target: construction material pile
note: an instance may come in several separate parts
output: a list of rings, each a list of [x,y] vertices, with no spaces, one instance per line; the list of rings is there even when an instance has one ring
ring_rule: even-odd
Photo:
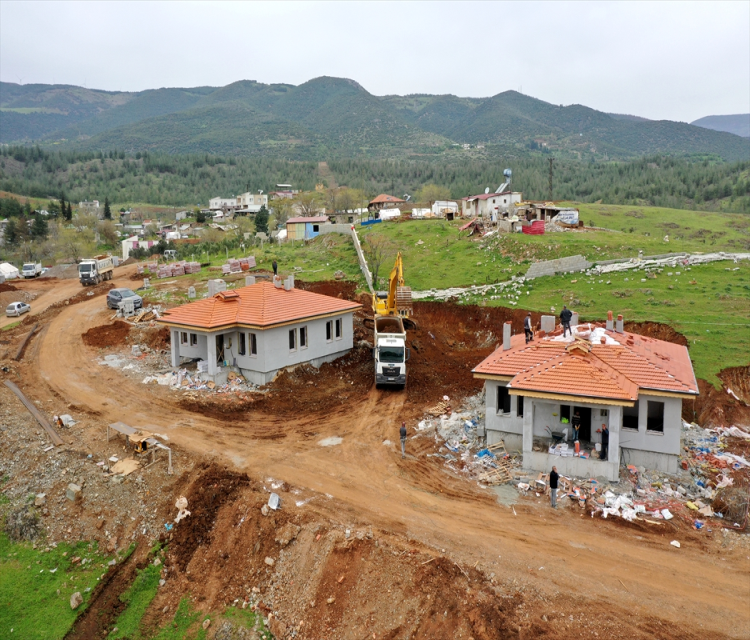
[[[245,258],[235,259],[230,258],[222,267],[222,274],[227,275],[233,273],[237,273],[249,271],[252,268],[256,268],[256,261],[253,255]]]
[[[483,427],[484,413],[484,397],[482,393],[466,399],[460,410],[454,413],[450,407],[449,398],[444,397],[442,401],[427,411],[429,416],[418,423],[417,430],[421,432],[434,431],[436,442],[442,442],[440,451],[428,456],[443,458],[450,469],[486,485],[495,485],[512,482],[514,468],[518,466],[519,460],[507,452],[502,441],[489,446],[485,445],[482,438],[477,435],[478,427]]]
[[[143,384],[157,384],[168,387],[172,390],[193,391],[208,391],[216,393],[243,392],[257,391],[258,387],[249,382],[242,376],[233,372],[229,372],[226,383],[218,384],[210,380],[204,380],[201,374],[206,369],[205,362],[201,361],[198,365],[197,371],[191,372],[184,368],[171,371],[161,374],[147,376],[142,380]]]
[[[180,276],[186,274],[199,273],[201,268],[200,263],[196,262],[179,261],[174,263],[161,265],[156,268],[156,276],[161,279],[164,278]]]

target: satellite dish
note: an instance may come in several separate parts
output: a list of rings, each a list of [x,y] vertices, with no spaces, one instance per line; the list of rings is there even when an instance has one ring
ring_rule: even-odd
[[[484,193],[487,194],[489,193],[490,189],[489,187],[486,187]]]
[[[408,194],[404,194],[403,196],[406,202],[409,202],[411,198],[412,197]]]

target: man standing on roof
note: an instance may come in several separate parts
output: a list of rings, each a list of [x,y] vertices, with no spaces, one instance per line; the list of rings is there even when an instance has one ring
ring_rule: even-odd
[[[524,321],[524,327],[526,340],[526,344],[533,340],[533,334],[531,316],[530,311],[526,317]]]
[[[557,498],[558,482],[559,476],[557,472],[556,466],[553,466],[549,476],[550,495],[551,503],[552,508],[557,508],[556,499]]]
[[[402,453],[402,458],[405,458],[405,445],[407,436],[407,432],[405,422],[402,422],[400,429],[400,438]]]
[[[570,326],[570,322],[572,318],[572,312],[564,305],[560,315],[560,320],[564,330],[564,338],[568,332],[572,335],[572,332]]]
[[[272,263],[273,273],[274,271],[274,276],[276,276],[278,275],[277,270],[278,270],[278,266],[276,260],[274,259]]]

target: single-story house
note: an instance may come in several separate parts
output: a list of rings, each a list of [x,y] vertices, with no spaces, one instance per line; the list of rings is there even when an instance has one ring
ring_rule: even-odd
[[[328,224],[329,220],[327,216],[313,216],[309,217],[295,217],[288,219],[286,223],[287,237],[290,240],[309,240],[318,236],[320,232],[320,226],[324,224]]]
[[[573,327],[573,334],[563,338],[560,328],[526,343],[524,335],[511,336],[511,324],[506,322],[502,346],[473,369],[474,377],[485,380],[486,402],[485,433],[488,445],[503,440],[508,448],[523,450],[523,467],[547,472],[556,464],[559,472],[581,477],[603,476],[611,480],[618,479],[620,462],[676,473],[680,451],[682,401],[698,396],[698,389],[687,347],[623,331],[622,316],[618,316],[616,328],[610,319],[606,326],[586,324]],[[608,424],[609,446],[606,459],[554,455],[550,449],[554,434],[558,437],[567,430],[567,440],[573,440],[572,419],[577,411],[581,419],[579,439],[584,449],[601,444],[601,427]]]
[[[388,194],[381,194],[368,203],[368,211],[378,211],[383,208],[392,208],[407,201]]]
[[[503,215],[508,213],[512,206],[517,205],[522,202],[522,192],[513,192],[508,191],[501,193],[491,193],[469,196],[462,199],[462,217],[481,217],[488,220],[496,221],[503,217]]]
[[[285,282],[278,277],[272,282],[261,282],[237,289],[222,291],[211,297],[186,304],[166,311],[158,321],[171,329],[171,362],[173,367],[179,366],[182,357],[199,358],[207,362],[209,378],[218,383],[225,382],[229,370],[235,370],[255,384],[264,384],[272,380],[279,371],[287,367],[308,363],[316,367],[345,355],[353,348],[353,313],[362,306],[350,301],[296,289],[291,275]]]
[[[121,241],[123,261],[127,260],[131,250],[142,248],[150,248],[158,243],[150,240],[148,241],[140,239],[139,236],[132,236]]]

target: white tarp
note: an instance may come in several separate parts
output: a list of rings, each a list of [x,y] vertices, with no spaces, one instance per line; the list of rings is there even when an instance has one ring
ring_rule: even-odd
[[[398,218],[401,216],[401,211],[396,208],[391,209],[384,209],[380,210],[379,215],[380,220],[390,220]]]
[[[7,263],[0,263],[0,273],[7,279],[13,279],[19,277],[19,270],[12,265],[6,262]]]

